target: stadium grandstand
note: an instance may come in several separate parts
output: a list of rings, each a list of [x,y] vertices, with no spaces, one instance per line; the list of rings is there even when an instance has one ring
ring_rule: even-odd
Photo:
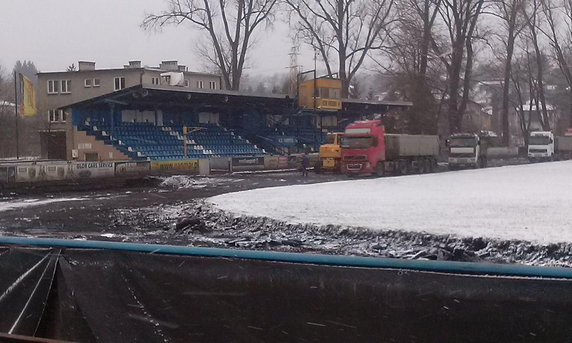
[[[286,95],[259,95],[220,90],[191,90],[183,88],[164,86],[143,86],[139,85],[62,107],[72,120],[67,129],[65,145],[52,146],[47,149],[65,149],[68,160],[98,161],[113,160],[178,160],[217,157],[254,157],[269,154],[285,154],[302,151],[316,151],[325,138],[326,132],[343,129],[347,123],[373,113],[383,114],[394,109],[406,108],[409,103],[395,103],[344,101],[341,110],[309,111],[299,107],[295,100]]]

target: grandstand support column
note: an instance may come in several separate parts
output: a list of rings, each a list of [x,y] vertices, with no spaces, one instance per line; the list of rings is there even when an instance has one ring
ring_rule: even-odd
[[[115,125],[114,112],[115,108],[115,104],[113,103],[109,103],[110,109],[110,126],[112,130],[114,129]]]

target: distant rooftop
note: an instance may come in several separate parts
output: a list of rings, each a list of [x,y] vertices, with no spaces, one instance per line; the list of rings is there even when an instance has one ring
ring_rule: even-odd
[[[200,75],[217,75],[217,74],[202,72],[197,72],[189,71],[188,67],[184,65],[179,64],[177,60],[162,61],[159,66],[144,66],[141,61],[137,60],[130,61],[121,68],[110,68],[96,69],[96,62],[90,61],[78,61],[76,69],[72,71],[63,70],[61,71],[41,72],[37,74],[51,74],[67,72],[75,72],[98,71],[111,71],[131,69],[145,70],[156,71],[161,71],[182,72],[195,74]]]

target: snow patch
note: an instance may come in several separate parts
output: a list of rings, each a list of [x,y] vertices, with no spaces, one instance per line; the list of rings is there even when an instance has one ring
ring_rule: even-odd
[[[162,187],[166,187],[179,189],[192,188],[204,188],[210,186],[214,186],[231,183],[240,182],[244,179],[228,178],[200,177],[200,178],[184,175],[176,175],[174,176],[168,177],[163,180],[160,185]]]
[[[270,218],[295,224],[337,225],[348,227],[361,227],[379,231],[398,230],[465,237],[483,237],[505,240],[523,240],[542,243],[572,242],[572,223],[568,214],[572,206],[572,161],[558,162],[421,175],[372,179],[352,180],[318,184],[288,186],[251,190],[221,195],[206,199],[217,208],[239,215]]]
[[[29,199],[14,201],[0,202],[0,212],[22,208],[36,206],[44,205],[52,203],[62,202],[81,201],[87,199],[81,198],[52,198],[50,199]]]

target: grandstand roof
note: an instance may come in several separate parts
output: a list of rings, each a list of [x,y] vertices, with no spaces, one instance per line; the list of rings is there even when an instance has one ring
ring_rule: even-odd
[[[207,89],[201,90],[179,87],[155,85],[151,86],[144,86],[138,85],[132,87],[64,106],[62,108],[72,107],[79,108],[107,107],[111,104],[127,105],[141,107],[185,107],[194,108],[198,106],[205,108],[221,108],[251,106],[261,110],[276,112],[294,112],[297,108],[295,100],[284,94],[255,94],[236,91]],[[344,111],[355,112],[363,111],[384,113],[393,108],[400,108],[412,106],[411,102],[396,102],[370,101],[355,99],[342,99],[342,106]]]

